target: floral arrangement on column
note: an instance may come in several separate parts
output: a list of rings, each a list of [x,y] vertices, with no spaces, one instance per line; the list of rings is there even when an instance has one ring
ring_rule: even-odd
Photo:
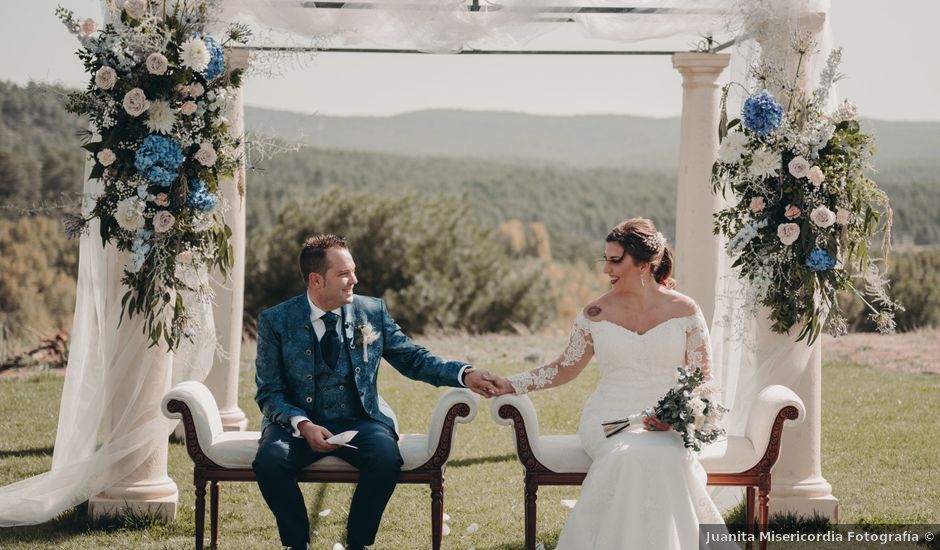
[[[206,31],[211,2],[161,2],[151,5],[145,0],[126,0],[120,9],[110,3],[110,23],[102,28],[92,19],[78,20],[71,11],[59,7],[55,14],[82,43],[78,55],[91,79],[85,90],[68,94],[66,110],[88,118],[93,128],[83,146],[95,161],[89,178],[102,180],[102,192],[89,198],[88,214],[66,218],[66,234],[72,238],[86,231],[89,220],[98,218],[102,241],[129,253],[122,280],[128,290],[122,300],[122,318],[144,315],[144,329],[153,346],[165,342],[171,350],[191,332],[183,292],[208,296],[206,272],[217,268],[225,275],[233,262],[229,228],[224,224],[220,183],[233,176],[242,160],[239,154],[240,138],[230,135],[228,119],[232,100],[241,83],[242,69],[226,70],[225,46],[231,42],[244,43],[250,35],[244,26],[231,25],[221,42]]]
[[[846,322],[836,299],[838,291],[852,291],[865,301],[880,332],[889,333],[895,329],[894,312],[902,307],[888,296],[888,283],[878,262],[886,264],[890,245],[891,210],[887,196],[868,175],[872,169],[875,139],[860,128],[856,107],[847,101],[831,112],[826,112],[831,87],[838,78],[841,49],[831,51],[817,87],[810,95],[797,86],[799,71],[812,44],[797,42],[797,75],[788,81],[783,69],[760,61],[754,71],[756,89],[748,90],[741,117],[728,121],[727,100],[730,84],[724,88],[718,158],[713,167],[713,189],[735,203],[715,214],[715,233],[727,237],[726,249],[747,294],[745,302],[769,307],[773,330],[783,334],[799,323],[798,341],[814,342],[823,327],[835,335],[846,334]],[[883,232],[882,258],[873,258],[871,241],[878,232]],[[780,90],[781,102],[767,90]],[[864,293],[855,289],[861,279]]]

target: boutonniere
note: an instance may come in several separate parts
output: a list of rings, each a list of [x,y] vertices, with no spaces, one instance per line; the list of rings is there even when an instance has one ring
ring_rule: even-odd
[[[363,352],[363,361],[368,363],[368,346],[372,343],[379,339],[379,334],[375,330],[370,323],[359,322],[356,326],[357,332],[354,342],[355,345],[361,345]]]

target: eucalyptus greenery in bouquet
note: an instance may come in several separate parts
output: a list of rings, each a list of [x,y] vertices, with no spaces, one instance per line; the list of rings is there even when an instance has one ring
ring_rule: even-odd
[[[715,214],[715,232],[728,238],[726,249],[745,288],[747,304],[767,306],[774,331],[786,334],[796,323],[801,327],[796,341],[814,342],[824,325],[835,335],[846,333],[846,321],[835,298],[839,291],[853,291],[865,301],[880,332],[894,331],[894,311],[902,308],[888,296],[887,281],[877,263],[886,261],[890,246],[891,211],[888,198],[869,177],[875,145],[873,137],[860,129],[855,106],[846,101],[832,112],[825,112],[831,88],[838,77],[841,49],[831,51],[817,88],[809,95],[798,87],[799,72],[813,43],[797,40],[794,46],[799,57],[796,76],[787,81],[784,69],[760,62],[754,71],[757,91],[748,91],[741,117],[728,121],[726,105],[730,84],[724,88],[718,160],[713,167],[713,192],[732,196],[734,204]],[[870,241],[877,232],[884,232],[882,259],[873,259]],[[787,98],[785,108],[767,89],[777,90]],[[856,291],[856,281],[864,280],[865,293]]]
[[[66,221],[68,236],[83,234],[90,219],[98,218],[102,240],[130,253],[121,282],[129,289],[122,299],[122,316],[144,315],[144,329],[153,346],[162,340],[173,350],[191,331],[183,292],[208,296],[208,271],[218,268],[224,275],[233,263],[229,229],[224,222],[220,183],[234,174],[242,160],[238,154],[239,138],[230,135],[227,116],[241,79],[241,69],[226,70],[225,44],[246,41],[249,35],[245,26],[230,25],[222,42],[207,33],[212,1],[161,2],[151,5],[145,0],[126,0],[120,10],[110,3],[110,23],[100,30],[94,19],[77,20],[71,11],[59,7],[55,14],[82,43],[78,55],[91,78],[86,90],[69,94],[66,110],[87,117],[93,126],[84,146],[95,161],[89,178],[101,180],[102,188],[86,216],[73,216]]]
[[[644,413],[668,424],[682,437],[685,447],[700,452],[702,444],[710,444],[726,432],[719,424],[727,409],[718,404],[715,399],[716,393],[710,384],[705,380],[704,372],[699,368],[688,368],[680,367],[677,382],[658,402],[652,409]]]

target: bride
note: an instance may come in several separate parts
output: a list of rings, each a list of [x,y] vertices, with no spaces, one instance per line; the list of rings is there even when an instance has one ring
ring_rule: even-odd
[[[672,289],[672,252],[650,220],[635,217],[616,226],[606,238],[604,273],[610,278],[611,290],[586,306],[576,318],[567,347],[559,358],[543,367],[497,380],[500,393],[523,393],[550,388],[572,381],[596,355],[602,378],[583,408],[578,432],[584,449],[593,458],[578,501],[562,531],[558,543],[558,550],[621,549],[693,550],[699,548],[699,524],[723,524],[722,517],[706,491],[707,476],[695,453],[684,447],[681,437],[656,418],[646,417],[607,439],[601,423],[636,415],[657,402],[676,381],[677,367],[682,365],[699,366],[708,378],[711,365],[709,335],[703,315],[694,301]]]

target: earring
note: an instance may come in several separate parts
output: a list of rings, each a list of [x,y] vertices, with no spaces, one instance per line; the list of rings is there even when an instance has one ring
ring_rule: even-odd
[[[645,279],[641,271],[640,276],[641,286],[644,287],[645,287]]]

